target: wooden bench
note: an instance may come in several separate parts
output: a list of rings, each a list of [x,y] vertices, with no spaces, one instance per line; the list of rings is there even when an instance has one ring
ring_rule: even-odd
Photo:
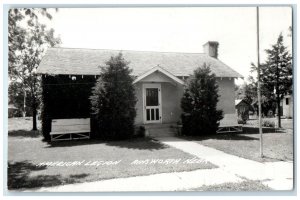
[[[80,118],[76,119],[53,119],[51,123],[51,130],[50,134],[51,138],[51,141],[65,140],[80,139],[89,139],[90,137],[90,118]]]
[[[220,122],[219,129],[218,127],[217,133],[221,133],[238,132],[243,132],[242,127],[241,125],[237,123],[237,115],[235,114],[225,114],[223,119]]]

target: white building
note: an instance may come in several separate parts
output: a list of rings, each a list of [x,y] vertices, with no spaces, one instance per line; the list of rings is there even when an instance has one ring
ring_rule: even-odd
[[[293,118],[293,96],[291,95],[286,95],[281,102],[283,115],[284,116],[287,118]]]

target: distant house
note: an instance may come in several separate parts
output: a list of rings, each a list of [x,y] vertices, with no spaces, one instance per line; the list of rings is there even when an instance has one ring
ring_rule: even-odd
[[[235,100],[235,106],[236,112],[238,116],[238,119],[244,119],[248,120],[249,118],[249,111],[253,111],[251,104],[250,104],[246,101],[242,99],[237,99],[239,100]]]
[[[8,117],[11,118],[16,116],[16,112],[18,111],[18,107],[17,109],[13,104],[9,104],[8,107]]]
[[[293,96],[291,95],[286,95],[281,101],[282,111],[282,115],[286,117],[287,118],[293,118]]]
[[[50,48],[39,65],[38,72],[42,77],[42,84],[44,87],[43,95],[48,101],[47,116],[50,120],[46,121],[51,124],[51,119],[89,117],[90,111],[89,97],[91,93],[91,89],[100,73],[99,65],[104,67],[106,62],[112,56],[114,56],[121,52],[126,60],[130,62],[129,67],[133,70],[132,74],[135,78],[136,95],[138,100],[136,105],[137,115],[135,120],[135,124],[169,124],[179,122],[182,111],[180,103],[183,93],[183,87],[187,78],[192,74],[195,69],[206,63],[216,75],[219,88],[219,92],[220,96],[218,104],[218,108],[222,110],[225,115],[235,115],[234,86],[234,79],[242,76],[217,58],[218,54],[218,42],[207,42],[204,46],[204,53],[184,53],[117,50],[81,49],[71,48]],[[71,85],[77,85],[77,89],[67,93],[62,89]],[[78,97],[78,91],[82,94]]]

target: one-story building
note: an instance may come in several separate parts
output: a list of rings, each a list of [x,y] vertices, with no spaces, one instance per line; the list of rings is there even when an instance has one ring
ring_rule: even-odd
[[[237,99],[236,101],[235,99],[235,104],[236,112],[238,116],[238,119],[247,120],[249,119],[249,111],[253,111],[251,104],[250,104],[246,101],[243,99]]]
[[[293,96],[291,95],[285,95],[283,99],[281,100],[282,112],[283,116],[285,116],[287,118],[293,118]]]
[[[8,117],[11,118],[16,116],[16,112],[18,111],[18,107],[17,109],[13,104],[9,104],[8,107]]]
[[[135,78],[136,95],[138,100],[136,105],[137,113],[135,121],[136,125],[143,124],[167,124],[179,122],[182,111],[180,104],[181,98],[183,94],[183,87],[187,78],[191,75],[196,68],[200,67],[205,63],[210,67],[212,72],[216,75],[219,88],[219,96],[218,109],[221,109],[225,115],[235,115],[234,79],[243,77],[238,73],[218,59],[218,42],[210,42],[203,45],[204,49],[204,53],[155,52],[145,51],[117,50],[82,49],[72,48],[52,48],[48,49],[39,66],[37,72],[42,76],[43,94],[43,99],[47,101],[47,106],[44,111],[47,118],[46,127],[54,119],[77,118],[90,117],[90,108],[89,97],[91,94],[91,90],[100,74],[100,70],[99,66],[105,66],[105,62],[114,56],[121,52],[125,60],[130,62],[129,67],[133,70],[132,74]]]

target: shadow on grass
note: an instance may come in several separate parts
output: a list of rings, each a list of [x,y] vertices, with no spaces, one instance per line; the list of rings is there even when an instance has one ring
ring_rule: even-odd
[[[123,148],[131,149],[148,150],[156,150],[168,148],[168,146],[164,144],[154,140],[150,138],[136,138],[134,139],[127,140],[121,141],[115,141],[107,142],[106,145],[111,146],[115,146]]]
[[[48,142],[48,146],[44,147],[47,148],[65,147],[80,146],[85,145],[100,144],[104,144],[108,146],[114,146],[122,148],[132,149],[149,150],[157,150],[167,148],[167,145],[165,145],[157,141],[155,141],[149,138],[133,138],[131,139],[115,141],[107,141],[94,139],[84,140],[80,140],[60,141]]]
[[[7,182],[9,190],[24,189],[36,188],[43,187],[47,187],[65,184],[69,184],[73,183],[78,182],[78,179],[87,177],[88,175],[89,174],[85,174],[71,175],[71,176],[67,178],[63,178],[59,175],[46,175],[30,176],[30,172],[44,170],[48,167],[44,166],[37,166],[27,161],[23,161],[23,162],[8,163],[8,182]]]
[[[64,147],[81,146],[85,145],[100,144],[104,143],[103,141],[94,139],[85,139],[83,140],[74,140],[58,141],[43,141],[46,142],[48,145],[44,148],[49,148]]]
[[[259,134],[259,129],[258,127],[244,126],[243,129],[243,133],[246,134]],[[285,131],[284,130],[270,127],[263,127],[262,130],[263,133],[285,133]]]
[[[41,136],[40,132],[39,131],[35,131],[21,130],[14,130],[12,131],[8,131],[8,136],[11,137],[24,137],[37,138]]]

